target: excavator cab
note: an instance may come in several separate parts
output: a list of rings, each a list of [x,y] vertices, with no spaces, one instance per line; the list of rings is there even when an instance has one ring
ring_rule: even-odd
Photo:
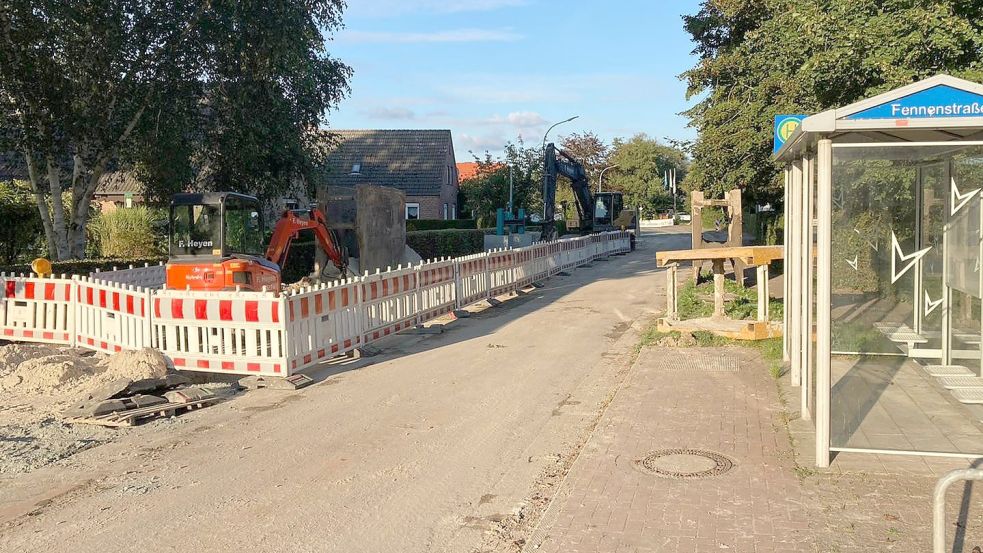
[[[201,194],[177,194],[172,198],[169,220],[169,259],[166,269],[166,286],[173,289],[218,290],[276,288],[280,285],[279,266],[264,258],[264,230],[260,203],[255,197],[231,192]]]

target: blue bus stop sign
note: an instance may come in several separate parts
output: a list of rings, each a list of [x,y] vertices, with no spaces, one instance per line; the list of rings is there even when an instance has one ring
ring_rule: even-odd
[[[807,116],[802,114],[792,114],[788,115],[776,115],[774,125],[774,136],[773,153],[777,153],[782,146],[795,130],[800,126],[802,121]]]

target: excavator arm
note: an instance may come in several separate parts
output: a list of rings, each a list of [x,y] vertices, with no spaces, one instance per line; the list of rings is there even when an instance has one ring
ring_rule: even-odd
[[[340,245],[334,232],[328,227],[326,218],[319,209],[315,208],[310,210],[291,210],[285,211],[275,226],[265,257],[282,268],[286,261],[292,241],[297,237],[300,231],[307,230],[312,230],[319,245],[343,276],[346,272],[348,263],[347,254]]]
[[[562,150],[556,148],[553,143],[549,143],[546,148],[544,159],[545,188],[544,193],[545,219],[546,223],[552,222],[555,215],[555,199],[558,174],[570,179],[576,202],[578,212],[582,226],[588,229],[593,226],[594,206],[594,200],[591,193],[585,169],[577,160]],[[542,238],[547,241],[555,238],[555,227],[551,224],[544,224]]]

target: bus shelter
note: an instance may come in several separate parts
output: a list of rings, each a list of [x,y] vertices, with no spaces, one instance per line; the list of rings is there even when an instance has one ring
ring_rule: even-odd
[[[839,451],[974,458],[983,456],[983,400],[981,312],[983,305],[983,208],[983,86],[942,74],[847,106],[802,118],[792,133],[783,128],[785,141],[774,156],[785,168],[785,354],[801,396],[803,417],[815,421],[817,466],[828,466],[832,454]]]

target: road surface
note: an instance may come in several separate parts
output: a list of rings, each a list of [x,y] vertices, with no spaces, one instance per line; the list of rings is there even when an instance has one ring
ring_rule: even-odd
[[[658,249],[689,247],[687,229],[646,234],[637,252],[548,280],[545,287],[453,323],[439,336],[398,336],[383,344],[382,356],[333,365],[316,374],[319,383],[297,392],[253,391],[226,403],[181,417],[149,436],[129,436],[73,456],[67,463],[0,480],[0,551],[94,552],[125,551],[518,551],[622,380],[634,354],[638,328],[661,307],[664,278],[655,272],[654,255]]]

